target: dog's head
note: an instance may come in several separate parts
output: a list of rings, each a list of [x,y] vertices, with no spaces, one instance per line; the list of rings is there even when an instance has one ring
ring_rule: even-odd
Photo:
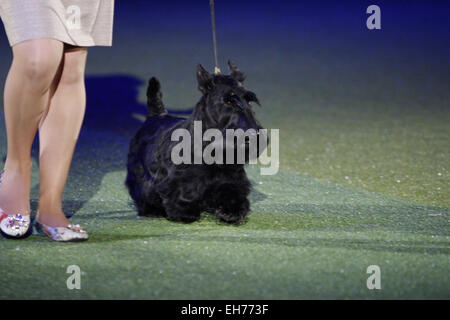
[[[246,145],[246,163],[248,160],[248,145],[251,136],[255,136],[257,142],[261,137],[261,130],[263,128],[257,119],[252,104],[260,105],[259,101],[255,93],[245,88],[243,84],[245,77],[233,62],[229,61],[228,63],[230,71],[230,75],[216,74],[211,74],[200,65],[197,68],[197,74],[198,88],[203,93],[202,103],[197,104],[194,114],[194,119],[202,121],[204,131],[211,128],[220,130],[225,137],[227,129],[237,130],[240,129],[245,132],[244,137]],[[257,157],[263,151],[258,148]],[[239,142],[237,136],[235,142]],[[238,144],[234,144],[235,149]]]
[[[231,72],[230,75],[215,74],[211,74],[200,65],[197,68],[197,75],[198,87],[202,94],[205,103],[202,110],[195,110],[202,113],[202,120],[208,122],[205,126],[221,129],[236,129],[240,128],[244,130],[251,129],[258,130],[263,128],[256,118],[253,108],[252,103],[260,104],[256,94],[246,89],[243,85],[245,78],[244,74],[230,61],[228,63]]]

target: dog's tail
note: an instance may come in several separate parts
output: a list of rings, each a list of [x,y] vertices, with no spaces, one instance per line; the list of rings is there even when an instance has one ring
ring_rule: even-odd
[[[152,77],[149,81],[147,91],[147,100],[148,114],[151,115],[162,115],[167,114],[167,111],[162,101],[162,94],[160,88],[160,84],[158,80],[154,77]]]

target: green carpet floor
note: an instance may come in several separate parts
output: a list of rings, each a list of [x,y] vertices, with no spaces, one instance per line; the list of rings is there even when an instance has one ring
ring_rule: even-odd
[[[40,298],[203,299],[284,299],[335,298],[448,298],[450,281],[448,274],[449,258],[448,223],[449,209],[434,207],[312,179],[293,172],[284,171],[273,177],[261,177],[253,166],[248,171],[256,187],[251,197],[253,212],[244,225],[237,227],[220,224],[207,215],[199,222],[188,225],[174,223],[161,219],[137,218],[123,186],[125,171],[111,172],[104,176],[98,191],[88,200],[67,201],[65,207],[69,213],[74,206],[78,210],[72,221],[83,224],[92,235],[88,242],[79,244],[58,244],[36,234],[21,242],[0,240],[2,251],[0,262],[3,268],[3,279],[10,278],[16,280],[2,283],[1,298]],[[381,269],[382,290],[368,290],[366,284],[368,265],[378,265]],[[82,269],[81,290],[68,290],[66,268],[70,265],[77,265]]]

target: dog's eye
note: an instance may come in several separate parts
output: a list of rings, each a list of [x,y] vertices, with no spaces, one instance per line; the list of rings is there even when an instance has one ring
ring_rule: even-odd
[[[213,84],[210,82],[208,82],[205,86],[205,87],[207,91],[211,91],[213,88]]]
[[[237,98],[235,94],[233,93],[229,93],[231,94],[226,95],[224,99],[225,104],[229,105],[230,106],[234,106],[236,103],[236,98]]]
[[[244,109],[244,106],[241,101],[237,95],[231,92],[227,95],[226,95],[224,99],[224,103],[229,106],[231,106],[237,108],[241,110]]]

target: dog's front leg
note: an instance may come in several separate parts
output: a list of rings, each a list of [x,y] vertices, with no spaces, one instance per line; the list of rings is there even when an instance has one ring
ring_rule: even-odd
[[[229,223],[238,224],[246,217],[250,210],[250,204],[247,198],[249,191],[248,189],[237,184],[229,183],[224,183],[211,190],[211,195],[208,200],[208,206],[219,220]]]

